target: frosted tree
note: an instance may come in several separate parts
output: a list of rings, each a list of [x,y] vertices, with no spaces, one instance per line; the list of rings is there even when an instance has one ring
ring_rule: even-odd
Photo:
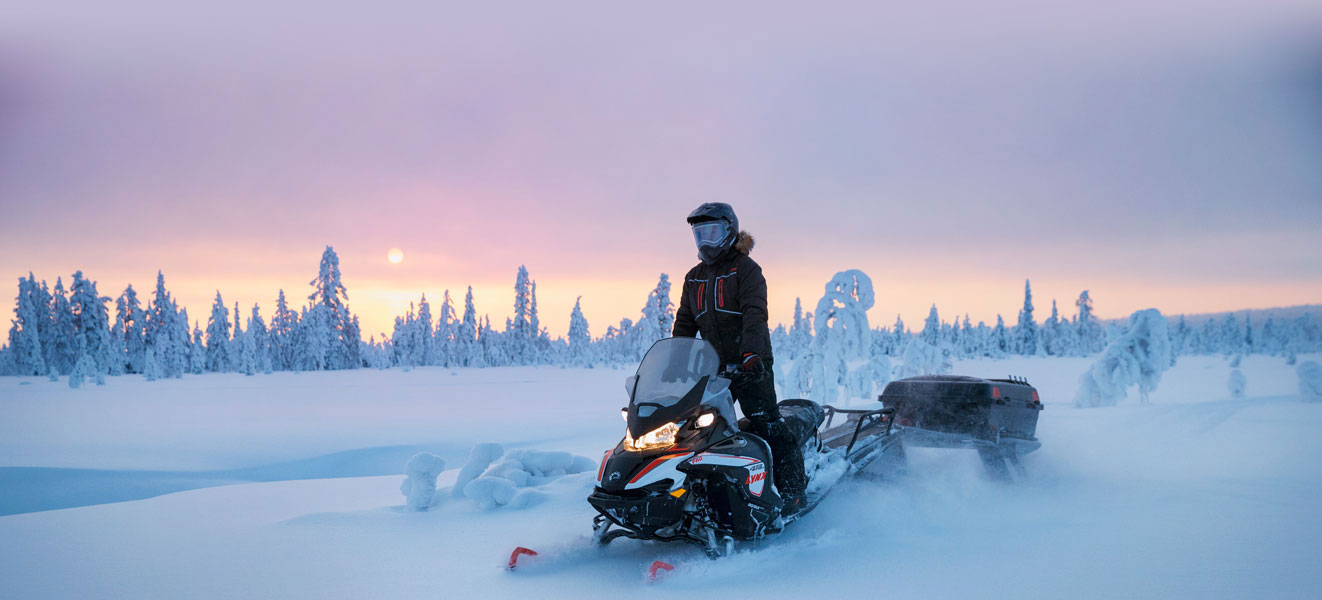
[[[458,363],[463,366],[474,366],[475,355],[477,351],[476,342],[478,329],[477,320],[473,296],[472,287],[468,286],[465,298],[465,307],[461,321],[456,331],[456,353],[459,358]]]
[[[144,368],[147,348],[146,321],[146,313],[143,309],[132,285],[128,285],[116,302],[116,320],[115,325],[116,337],[122,342],[124,371],[130,373],[141,373]]]
[[[238,303],[236,300],[233,312],[234,320],[232,332],[229,344],[231,364],[227,370],[235,372],[242,372],[246,374],[250,374],[245,371],[245,360],[256,357],[245,356],[245,336],[242,326],[242,314]]]
[[[233,363],[229,346],[230,335],[229,312],[223,300],[219,291],[217,291],[211,314],[208,320],[208,326],[206,332],[206,367],[209,372],[227,372]]]
[[[910,339],[907,344],[902,354],[903,363],[896,368],[897,376],[901,378],[921,375],[949,373],[953,366],[951,353],[947,348],[929,344],[920,337]]]
[[[111,298],[98,295],[96,283],[83,277],[82,271],[76,271],[73,276],[70,303],[70,313],[73,319],[75,334],[78,339],[76,344],[81,354],[90,360],[88,375],[93,377],[98,385],[105,385],[104,376],[111,370],[110,363],[117,358],[111,342],[109,317],[107,305]]]
[[[9,333],[9,350],[12,354],[14,372],[19,375],[37,376],[46,375],[48,371],[43,351],[40,328],[42,323],[48,319],[47,307],[33,275],[29,273],[28,279],[19,278],[19,294],[16,299],[15,318]]]
[[[310,282],[314,292],[308,296],[313,305],[308,313],[315,321],[304,329],[307,336],[322,336],[319,340],[307,339],[312,344],[309,364],[315,364],[317,369],[334,369],[357,368],[361,363],[359,353],[361,342],[360,332],[354,327],[346,303],[348,296],[342,281],[338,256],[329,244],[321,256],[318,276]]]
[[[1157,309],[1144,309],[1130,316],[1128,330],[1109,343],[1098,360],[1079,378],[1080,386],[1074,398],[1075,405],[1081,407],[1113,406],[1127,395],[1127,387],[1138,384],[1142,404],[1148,404],[1148,393],[1156,390],[1162,374],[1171,365],[1171,349],[1167,322]]]
[[[940,334],[941,324],[939,318],[937,307],[933,304],[924,323],[924,328],[920,335],[920,339],[927,344],[932,346],[936,346],[940,344]]]
[[[434,337],[437,363],[447,367],[455,365],[455,353],[456,331],[458,323],[454,306],[448,288],[444,293]]]
[[[147,347],[144,352],[144,357],[142,370],[142,374],[147,381],[155,381],[163,376],[159,363],[156,359],[154,350],[150,347]]]
[[[812,340],[812,330],[811,315],[805,315],[802,309],[801,300],[796,297],[793,323],[788,333],[788,349],[787,358],[793,360],[807,352]]]
[[[1003,358],[1011,351],[1013,344],[1010,334],[1006,327],[1002,316],[998,313],[997,318],[997,323],[991,334],[991,339],[989,345],[990,351],[988,355],[994,358]]]
[[[591,364],[589,353],[591,349],[591,341],[588,322],[581,311],[581,296],[579,296],[571,313],[568,335],[568,340],[570,355],[570,364],[577,366],[585,366]]]
[[[1033,315],[1034,307],[1032,303],[1031,281],[1026,279],[1024,304],[1019,314],[1019,319],[1016,329],[1017,353],[1028,356],[1034,356],[1038,354],[1040,342],[1039,335],[1039,330]]]
[[[532,301],[532,288],[528,272],[525,266],[521,265],[518,270],[514,287],[515,291],[514,314],[512,320],[508,321],[505,330],[509,353],[518,359],[523,359],[530,350],[531,340],[534,334],[531,325],[530,317]]]
[[[433,320],[430,307],[424,292],[418,306],[418,313],[414,335],[417,341],[415,364],[422,365],[430,365],[435,363],[433,332]]]
[[[204,333],[195,321],[187,358],[187,371],[192,374],[199,375],[204,373],[206,368],[206,349],[204,341]]]
[[[69,302],[61,278],[57,278],[57,283],[53,290],[49,307],[49,316],[52,342],[45,346],[46,353],[45,361],[52,374],[70,374],[78,357],[76,347],[76,330]]]
[[[651,291],[641,311],[643,316],[632,329],[634,333],[638,358],[642,356],[656,341],[670,336],[673,329],[674,319],[674,306],[670,299],[671,284],[667,274],[661,273],[657,286]]]
[[[871,279],[860,270],[847,270],[836,274],[825,286],[825,293],[818,303],[814,314],[815,336],[811,352],[795,364],[785,386],[787,395],[809,397],[824,403],[833,402],[843,390],[846,397],[869,397],[878,379],[889,378],[889,373],[879,373],[871,353],[871,334],[865,312],[874,305],[875,299]]]
[[[186,318],[182,318],[176,303],[165,288],[163,275],[159,270],[153,299],[147,312],[146,337],[147,345],[154,349],[156,359],[161,368],[163,377],[181,377],[188,364],[188,330]]]
[[[293,356],[294,352],[294,331],[298,324],[298,313],[289,309],[283,290],[280,289],[276,303],[276,309],[273,315],[269,332],[272,367],[276,370],[289,370],[294,368]]]
[[[1089,355],[1100,350],[1105,342],[1105,335],[1099,322],[1093,314],[1093,303],[1088,290],[1083,290],[1076,302],[1078,312],[1075,323],[1078,346],[1080,355]]]
[[[270,335],[267,327],[260,313],[259,305],[254,304],[249,318],[245,341],[251,348],[250,352],[251,368],[254,372],[271,373],[273,369],[271,364],[270,345]]]

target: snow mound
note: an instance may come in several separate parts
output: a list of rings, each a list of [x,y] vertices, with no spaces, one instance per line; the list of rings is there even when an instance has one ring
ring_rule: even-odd
[[[489,443],[476,446],[455,484],[456,494],[472,500],[487,510],[501,507],[523,508],[543,502],[548,495],[536,489],[564,476],[593,471],[597,465],[590,459],[565,452],[521,449],[504,453],[500,445]]]
[[[440,456],[425,452],[417,454],[410,458],[405,467],[405,479],[401,485],[400,490],[406,497],[406,508],[411,511],[425,511],[431,506],[436,489],[436,480],[438,476],[444,469],[445,461]]]
[[[1247,382],[1245,375],[1238,369],[1233,369],[1230,374],[1227,383],[1227,387],[1233,398],[1244,398]]]
[[[504,448],[499,443],[481,443],[474,446],[470,453],[470,457],[458,475],[453,488],[453,495],[457,497],[465,495],[463,491],[466,485],[478,477],[487,469],[489,465],[504,454]]]
[[[1298,365],[1296,371],[1299,376],[1299,389],[1301,397],[1305,402],[1322,402],[1322,366],[1313,361],[1307,361]]]

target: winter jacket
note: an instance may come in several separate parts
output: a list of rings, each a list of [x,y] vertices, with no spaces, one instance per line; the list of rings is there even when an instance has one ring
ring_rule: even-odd
[[[769,364],[773,359],[768,324],[767,301],[767,285],[760,266],[749,257],[754,241],[751,235],[741,231],[733,245],[713,263],[700,263],[686,273],[679,307],[677,311],[672,336],[694,337],[699,334],[714,345],[723,364],[739,364],[745,354],[756,353]]]

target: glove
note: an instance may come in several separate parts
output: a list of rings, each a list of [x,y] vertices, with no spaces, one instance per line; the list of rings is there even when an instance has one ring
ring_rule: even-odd
[[[760,380],[765,373],[765,368],[759,355],[755,353],[744,353],[742,362],[738,367],[741,372],[751,375],[755,379]]]

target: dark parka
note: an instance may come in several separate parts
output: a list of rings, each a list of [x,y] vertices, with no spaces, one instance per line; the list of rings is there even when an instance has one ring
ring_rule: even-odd
[[[760,266],[749,256],[755,240],[746,232],[740,232],[734,244],[712,263],[700,262],[686,274],[679,308],[677,312],[672,336],[694,337],[701,331],[702,338],[713,343],[723,364],[738,364],[747,353],[757,354],[769,364],[773,359],[768,327],[767,286]]]

